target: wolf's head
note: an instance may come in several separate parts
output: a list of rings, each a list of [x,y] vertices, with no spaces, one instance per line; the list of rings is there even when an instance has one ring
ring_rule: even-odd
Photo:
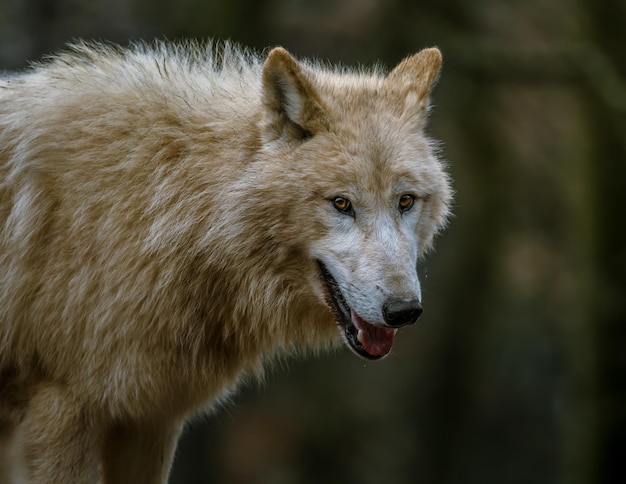
[[[265,160],[278,160],[283,173],[276,175],[285,195],[298,201],[285,216],[294,232],[290,237],[302,241],[303,251],[309,259],[301,271],[318,299],[330,307],[344,339],[352,350],[366,359],[379,359],[390,352],[398,328],[416,322],[422,312],[422,296],[417,271],[417,260],[431,247],[434,236],[445,222],[451,195],[448,178],[433,151],[433,145],[423,133],[429,107],[430,92],[439,75],[442,54],[436,48],[426,49],[404,60],[388,74],[330,71],[313,64],[298,62],[283,49],[277,48],[270,52],[263,68],[263,117],[261,133]]]

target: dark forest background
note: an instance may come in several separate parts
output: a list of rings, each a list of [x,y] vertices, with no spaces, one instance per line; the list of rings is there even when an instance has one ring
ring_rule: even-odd
[[[104,39],[124,44],[133,39],[228,38],[257,49],[280,44],[299,56],[320,57],[351,66],[379,61],[390,67],[405,56],[427,46],[439,45],[445,58],[442,80],[435,91],[430,133],[441,140],[457,191],[453,221],[422,268],[425,311],[419,325],[402,331],[393,355],[380,363],[364,364],[346,351],[302,360],[293,359],[273,370],[264,385],[248,384],[227,406],[189,427],[179,447],[171,483],[240,483],[613,484],[626,482],[626,2],[605,0],[345,0],[339,1],[267,0],[0,0],[0,69],[17,70],[75,38]]]

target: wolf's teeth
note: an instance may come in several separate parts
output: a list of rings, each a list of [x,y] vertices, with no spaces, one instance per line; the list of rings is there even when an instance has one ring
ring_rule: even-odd
[[[397,335],[398,329],[394,329],[393,332],[394,336],[396,333]]]
[[[363,342],[363,331],[359,329],[357,335],[357,341],[362,344]]]

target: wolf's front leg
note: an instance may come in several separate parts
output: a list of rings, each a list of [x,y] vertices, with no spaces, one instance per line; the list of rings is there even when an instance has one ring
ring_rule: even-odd
[[[81,404],[61,385],[52,382],[38,384],[28,402],[27,408],[21,421],[15,429],[11,454],[14,461],[14,471],[10,482],[20,483],[65,483],[92,484],[98,482],[98,456],[96,438],[92,420]]]
[[[106,433],[102,457],[103,484],[159,484],[166,483],[173,458],[175,448],[182,427],[179,423],[173,424],[166,422],[143,422],[135,423],[117,424]]]

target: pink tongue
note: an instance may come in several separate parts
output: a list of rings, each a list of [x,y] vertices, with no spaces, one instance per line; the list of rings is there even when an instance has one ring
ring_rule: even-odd
[[[362,319],[351,309],[351,314],[352,322],[357,329],[362,331],[362,339],[361,343],[363,347],[370,355],[377,356],[387,355],[393,346],[395,333],[395,329],[375,326]]]

